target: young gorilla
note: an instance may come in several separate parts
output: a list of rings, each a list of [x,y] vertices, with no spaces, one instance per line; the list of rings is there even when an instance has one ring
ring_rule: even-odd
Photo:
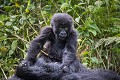
[[[76,54],[77,42],[77,33],[75,29],[73,27],[73,20],[71,16],[65,13],[56,13],[58,14],[54,14],[51,20],[51,26],[53,27],[46,27],[42,30],[40,35],[32,41],[30,47],[28,51],[27,59],[26,61],[30,63],[32,62],[33,63],[35,62],[38,54],[43,48],[43,47],[46,42],[46,51],[44,51],[48,54],[46,55],[47,54],[42,54],[41,53],[40,58],[42,58],[47,62],[60,62],[61,64],[63,53],[69,54],[66,56],[68,56],[65,61],[64,60],[63,66],[65,66],[69,64],[76,59],[76,55],[75,52]]]
[[[37,75],[33,73],[35,73],[39,72],[41,68],[45,68],[40,66],[42,61],[42,66],[46,66],[45,64],[53,63],[53,64],[57,62],[60,66],[58,68],[61,70],[65,69],[64,70],[64,71],[70,73],[74,72],[78,72],[79,71],[81,66],[82,66],[79,61],[76,57],[77,41],[77,31],[74,29],[73,24],[73,20],[71,16],[65,13],[56,13],[58,14],[54,14],[51,20],[51,27],[46,27],[42,30],[40,35],[33,40],[30,45],[30,47],[28,51],[27,59],[23,62],[21,66],[19,66],[17,70],[16,75],[23,78],[24,79],[31,77],[35,76],[35,79],[37,79],[37,76],[39,77],[40,78],[39,76],[42,75],[43,74]],[[36,61],[38,53],[42,50],[44,45],[45,45],[46,49],[40,56],[38,60]],[[29,67],[29,66],[33,64],[33,67]],[[21,73],[19,73],[19,71],[24,71]],[[22,74],[25,73],[27,76],[24,75]],[[37,63],[37,62],[41,62],[39,63]],[[45,70],[46,69],[41,69],[44,70]],[[31,76],[27,77],[29,75]],[[47,79],[42,79],[45,80]],[[24,68],[25,66],[25,70]],[[46,71],[42,71],[44,72]],[[50,68],[50,65],[49,66]],[[35,67],[36,66],[38,67]],[[35,70],[36,69],[38,70]]]
[[[69,15],[65,13],[56,13],[58,14],[54,14],[51,20],[51,27],[46,27],[42,30],[40,35],[32,41],[30,47],[28,51],[27,59],[26,60],[27,64],[32,63],[34,63],[36,60],[36,58],[38,54],[43,48],[44,44],[45,44],[46,49],[45,53],[47,53],[47,55],[45,54],[41,54],[40,57],[41,58],[47,63],[54,62],[62,63],[61,68],[67,67],[67,66],[71,67],[68,65],[71,64],[74,60],[74,63],[72,63],[77,65],[73,65],[71,66],[75,66],[71,68],[74,71],[78,71],[79,69],[79,62],[76,57],[77,43],[77,31],[74,29],[73,24],[73,18]],[[63,54],[67,55],[66,56],[66,58],[62,61],[63,58]]]

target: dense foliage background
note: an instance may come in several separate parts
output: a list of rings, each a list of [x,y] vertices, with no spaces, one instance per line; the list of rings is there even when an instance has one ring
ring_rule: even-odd
[[[47,25],[50,25],[50,21],[51,17],[54,13],[63,12],[70,14],[74,19],[75,27],[78,31],[79,32],[78,45],[77,55],[83,65],[87,66],[89,68],[99,68],[110,69],[116,71],[120,74],[120,1],[118,0],[0,0],[0,79],[6,79],[14,73],[15,68],[20,60],[24,58],[25,58],[27,48],[29,47],[29,43],[35,36],[39,35],[41,28]]]

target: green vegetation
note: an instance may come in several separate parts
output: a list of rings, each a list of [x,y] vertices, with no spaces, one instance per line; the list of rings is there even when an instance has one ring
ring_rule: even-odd
[[[20,60],[24,58],[25,58],[27,48],[29,47],[29,42],[38,35],[42,27],[43,27],[50,24],[50,21],[51,17],[54,13],[63,12],[70,14],[74,18],[75,26],[79,33],[77,54],[81,61],[84,65],[90,68],[99,68],[110,69],[116,71],[120,74],[120,1],[118,0],[0,0],[0,79],[6,79],[14,73],[15,68]]]

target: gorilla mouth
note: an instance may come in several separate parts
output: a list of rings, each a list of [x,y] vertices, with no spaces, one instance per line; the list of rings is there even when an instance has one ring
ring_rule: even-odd
[[[66,39],[66,36],[59,36],[59,39],[64,40]]]

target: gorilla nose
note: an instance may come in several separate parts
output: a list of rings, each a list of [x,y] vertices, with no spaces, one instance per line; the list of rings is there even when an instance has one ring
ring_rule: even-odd
[[[65,33],[61,33],[60,36],[62,37],[66,37],[68,35]]]
[[[61,36],[66,36],[66,33],[61,33]]]
[[[59,36],[63,38],[64,38],[68,35],[67,34],[64,29],[60,32]]]

